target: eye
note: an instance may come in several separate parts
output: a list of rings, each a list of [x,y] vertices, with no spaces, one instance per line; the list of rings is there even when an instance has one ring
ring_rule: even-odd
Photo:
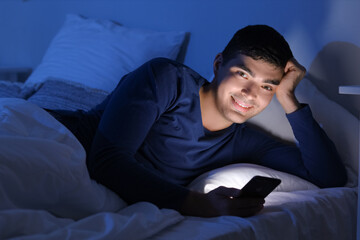
[[[270,86],[264,85],[266,86],[263,86],[261,87],[267,91],[271,91],[274,89]]]
[[[244,78],[248,78],[248,75],[245,73],[241,71],[238,71],[237,73],[240,77]]]

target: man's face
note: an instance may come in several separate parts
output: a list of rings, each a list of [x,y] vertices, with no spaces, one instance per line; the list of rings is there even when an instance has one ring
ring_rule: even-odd
[[[262,60],[255,60],[250,57],[240,54],[230,60],[224,65],[223,62],[222,55],[218,54],[214,62],[214,84],[216,85],[215,100],[216,107],[224,119],[230,123],[242,123],[261,112],[270,102],[281,80],[284,73],[284,69],[275,66]]]

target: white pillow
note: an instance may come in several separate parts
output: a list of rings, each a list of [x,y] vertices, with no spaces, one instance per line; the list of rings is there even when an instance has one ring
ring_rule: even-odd
[[[117,211],[126,206],[126,203],[110,190],[90,179],[85,162],[85,150],[71,132],[44,110],[37,106],[22,99],[10,98],[0,98],[0,105],[0,210],[9,209],[39,209],[46,210],[60,217],[78,219],[103,211]]]
[[[188,187],[193,190],[198,192],[207,193],[212,190],[218,187],[223,186],[231,188],[236,188],[240,189],[253,177],[257,175],[276,178],[281,179],[281,184],[273,191],[280,191],[285,192],[301,190],[305,190],[318,189],[318,187],[311,183],[305,180],[293,175],[286,173],[274,170],[266,167],[253,164],[243,163],[237,163],[213,170],[203,174],[194,180]]]
[[[185,36],[185,32],[159,32],[147,30],[128,28],[108,20],[87,19],[77,15],[68,14],[65,23],[56,36],[55,36],[45,54],[41,63],[34,71],[27,80],[26,83],[31,84],[40,83],[50,78],[71,80],[72,81],[81,83],[90,87],[104,90],[109,92],[113,90],[123,75],[134,70],[146,61],[156,57],[166,57],[172,59],[176,59]]]
[[[334,143],[343,161],[347,171],[348,179],[346,186],[357,186],[358,166],[358,152],[359,140],[358,136],[359,132],[358,125],[358,119],[337,103],[329,99],[317,89],[313,83],[309,79],[304,78],[296,89],[296,95],[300,102],[309,104],[314,117],[323,128],[327,134]],[[291,127],[280,104],[275,97],[270,104],[263,112],[249,120],[249,122],[254,123],[272,134],[285,140],[294,142],[295,140]]]

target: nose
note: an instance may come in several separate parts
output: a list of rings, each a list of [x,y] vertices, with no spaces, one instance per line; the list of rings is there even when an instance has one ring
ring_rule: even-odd
[[[241,92],[244,95],[242,96],[246,96],[249,99],[255,99],[257,95],[257,92],[256,87],[254,83],[248,83],[242,87]]]

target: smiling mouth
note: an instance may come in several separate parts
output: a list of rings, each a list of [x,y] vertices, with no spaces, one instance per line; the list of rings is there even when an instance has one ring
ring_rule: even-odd
[[[232,96],[233,104],[233,105],[235,109],[236,110],[240,112],[244,112],[243,113],[248,111],[254,106],[246,104],[237,99],[236,97]]]

